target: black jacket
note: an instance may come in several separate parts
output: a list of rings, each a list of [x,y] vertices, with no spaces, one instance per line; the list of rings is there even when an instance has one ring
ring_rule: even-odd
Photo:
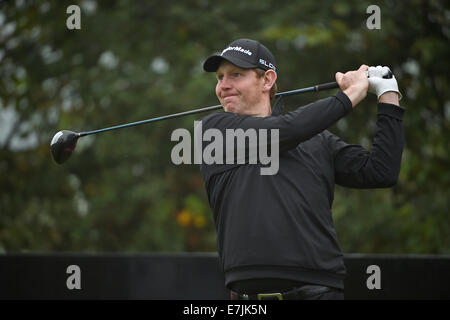
[[[217,244],[227,286],[233,281],[260,278],[281,278],[342,288],[345,271],[343,257],[333,223],[332,210],[335,183],[344,186],[358,188],[375,188],[390,187],[396,183],[400,169],[401,158],[404,141],[402,122],[404,109],[395,105],[379,103],[378,107],[377,128],[370,152],[358,145],[349,144],[325,130],[352,110],[351,102],[343,92],[339,91],[336,95],[313,103],[283,115],[260,118],[225,112],[214,113],[202,118],[203,132],[210,128],[219,129],[225,137],[225,129],[279,129],[279,171],[274,175],[261,175],[260,164],[202,164],[200,168],[205,181],[205,186],[217,230]],[[203,148],[209,143],[204,141]]]

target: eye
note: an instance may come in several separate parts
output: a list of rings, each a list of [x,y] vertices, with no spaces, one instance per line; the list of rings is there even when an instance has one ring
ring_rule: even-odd
[[[223,75],[221,74],[219,74],[216,76],[218,81],[221,81],[223,79]]]
[[[233,77],[237,78],[241,76],[241,74],[239,73],[233,73]]]

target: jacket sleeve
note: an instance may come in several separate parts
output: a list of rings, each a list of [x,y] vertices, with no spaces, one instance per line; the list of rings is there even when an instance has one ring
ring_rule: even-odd
[[[335,182],[342,186],[358,188],[380,188],[393,186],[397,182],[400,170],[402,153],[404,145],[404,135],[403,131],[402,120],[405,109],[391,104],[379,103],[377,116],[376,131],[370,152],[361,146],[347,143],[335,135],[328,133],[328,144],[333,154],[335,171]]]
[[[270,130],[275,129],[279,129],[279,152],[283,152],[294,148],[300,143],[309,139],[329,127],[352,110],[352,105],[350,100],[342,91],[338,91],[335,95],[315,102],[280,116],[256,117],[242,115],[226,112],[220,112],[205,117],[202,122],[202,130],[205,131],[210,128],[219,129],[225,137],[225,129],[241,129],[245,131],[248,129],[265,129]]]

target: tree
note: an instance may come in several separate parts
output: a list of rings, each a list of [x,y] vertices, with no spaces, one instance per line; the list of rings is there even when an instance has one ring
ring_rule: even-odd
[[[56,165],[50,158],[49,141],[59,129],[83,131],[216,104],[214,75],[202,73],[201,65],[205,58],[235,39],[245,37],[259,39],[275,53],[279,66],[279,90],[283,91],[334,80],[335,72],[356,69],[361,63],[389,65],[398,79],[404,97],[401,103],[407,110],[404,121],[406,141],[399,183],[393,188],[384,190],[354,190],[337,187],[333,211],[338,234],[344,252],[449,253],[450,229],[448,222],[449,194],[449,100],[448,91],[449,22],[446,16],[448,9],[440,1],[380,2],[381,29],[369,30],[366,25],[368,1],[323,2],[311,1],[276,2],[272,0],[236,2],[211,2],[205,1],[171,2],[95,1],[80,1],[81,29],[69,30],[66,25],[68,1],[21,1],[1,3],[0,16],[0,249],[6,251],[215,251],[215,230],[198,165],[175,166],[170,159],[171,148],[170,135],[175,128],[193,129],[193,121],[202,117],[193,116],[81,139],[72,158],[62,166]],[[370,147],[376,116],[376,98],[370,95],[355,111],[329,129],[347,141]],[[292,97],[285,100],[288,110],[334,93],[327,92]]]

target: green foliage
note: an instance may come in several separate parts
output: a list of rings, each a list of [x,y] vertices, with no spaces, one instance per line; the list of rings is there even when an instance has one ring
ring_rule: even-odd
[[[361,64],[391,66],[404,97],[401,103],[407,110],[404,120],[406,143],[399,182],[394,188],[382,190],[354,190],[337,187],[333,210],[336,227],[344,252],[393,253],[450,253],[450,227],[448,215],[450,182],[448,146],[450,109],[449,89],[449,10],[443,2],[419,0],[378,2],[381,12],[381,30],[368,30],[366,25],[368,1],[207,1],[75,1],[81,8],[81,30],[68,30],[66,9],[73,1],[5,1],[0,6],[0,251],[215,251],[215,230],[198,165],[174,166],[169,158],[175,142],[170,141],[171,131],[185,127],[192,132],[194,116],[82,138],[72,158],[60,167],[51,160],[49,143],[54,134],[61,129],[85,131],[216,104],[214,75],[203,73],[201,66],[206,57],[237,38],[245,37],[259,39],[274,52],[279,64],[279,90],[283,91],[334,80],[335,71],[355,70]],[[376,99],[371,94],[356,110],[329,129],[351,143],[359,143],[369,148],[375,127]],[[331,94],[327,92],[290,97],[285,102],[289,110]]]

